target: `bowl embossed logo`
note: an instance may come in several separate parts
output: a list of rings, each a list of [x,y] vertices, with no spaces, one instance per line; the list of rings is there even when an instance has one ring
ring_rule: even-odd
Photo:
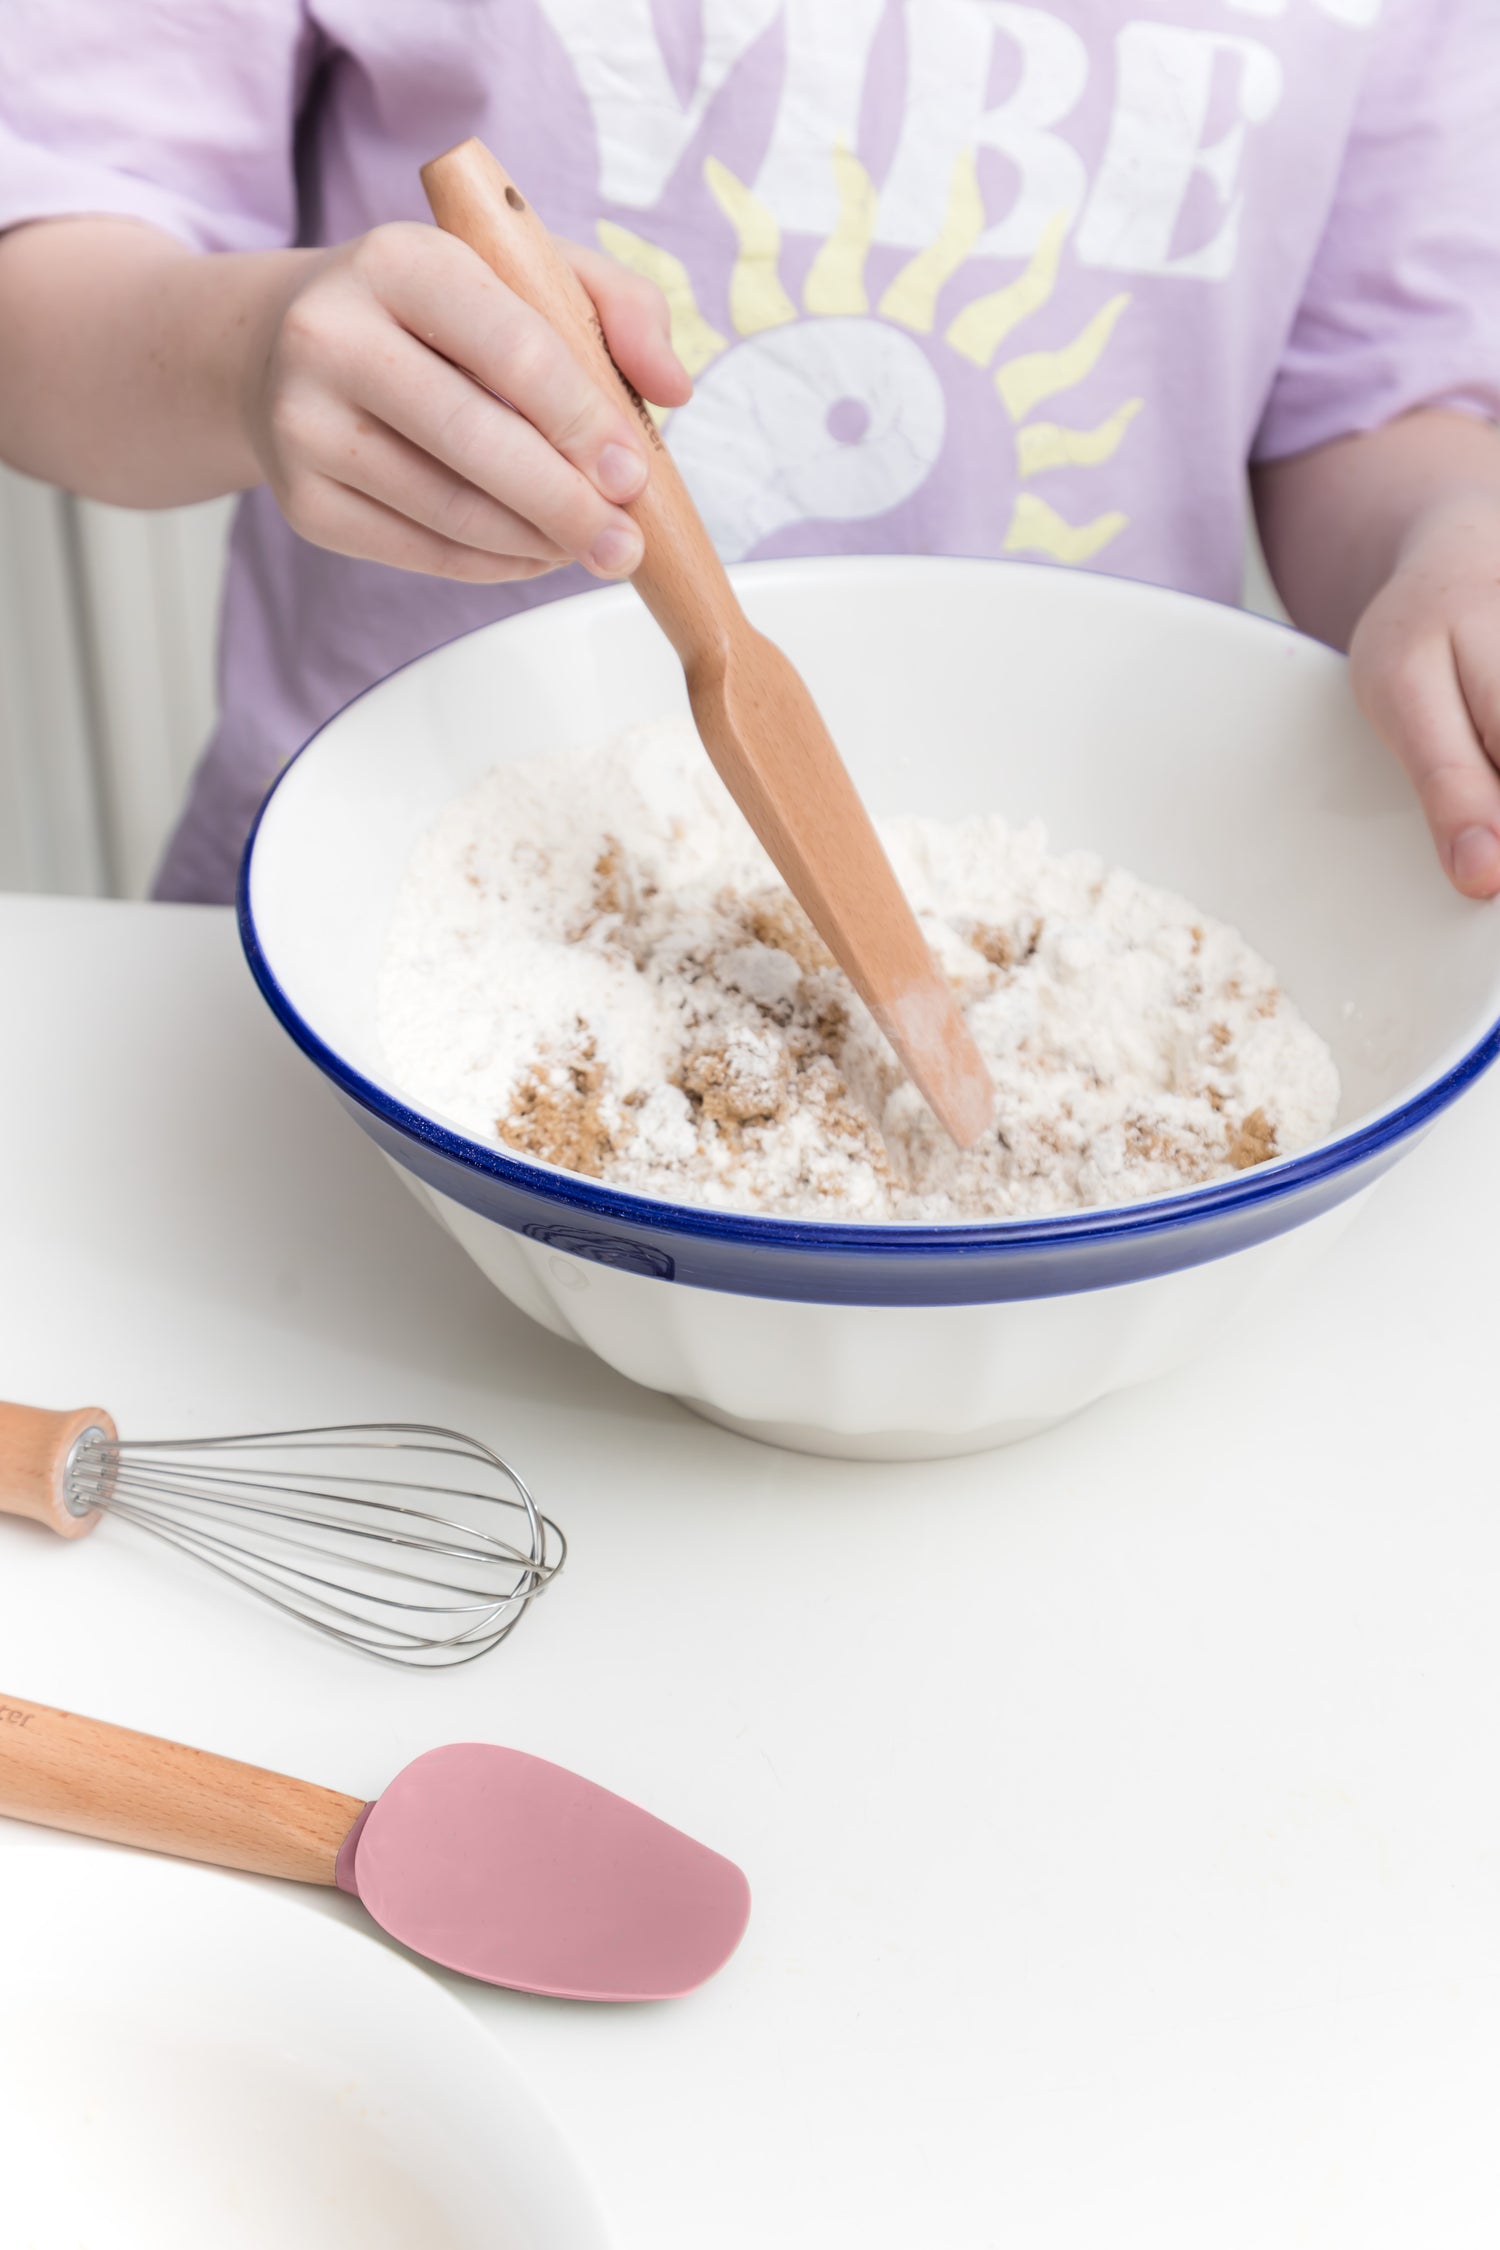
[[[675,1274],[674,1259],[665,1252],[621,1237],[571,1225],[533,1222],[526,1224],[522,1230],[526,1236],[556,1250],[611,1268],[649,1278],[672,1280]]]

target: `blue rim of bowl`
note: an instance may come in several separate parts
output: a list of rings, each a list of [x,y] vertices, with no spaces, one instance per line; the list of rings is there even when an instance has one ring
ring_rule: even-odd
[[[1419,1130],[1449,1106],[1500,1057],[1500,1018],[1450,1067],[1393,1109],[1382,1111],[1354,1130],[1289,1158],[1172,1196],[1036,1219],[967,1224],[879,1222],[860,1225],[747,1214],[637,1195],[539,1164],[470,1138],[406,1104],[343,1061],[296,1009],[270,967],[255,927],[249,895],[255,845],[269,807],[293,768],[327,729],[384,682],[472,634],[512,620],[504,618],[453,636],[369,683],[323,721],[282,767],[261,801],[243,849],[236,887],[237,930],[253,979],[272,1012],[301,1051],[343,1094],[399,1135],[433,1150],[456,1165],[608,1224],[814,1255],[1000,1256],[1112,1239],[1126,1241],[1265,1207],[1362,1165]],[[1154,587],[1140,589],[1159,599],[1202,605],[1299,642],[1307,639],[1295,627],[1179,589]],[[556,600],[629,600],[628,586],[557,596]],[[798,557],[797,561],[910,561],[909,557]],[[988,557],[940,557],[940,561],[983,562],[1001,570],[1025,567]],[[746,565],[730,573],[735,579],[777,569],[775,564]],[[1102,572],[1080,570],[1073,575],[1131,586]],[[526,617],[556,605],[548,601],[512,614]]]

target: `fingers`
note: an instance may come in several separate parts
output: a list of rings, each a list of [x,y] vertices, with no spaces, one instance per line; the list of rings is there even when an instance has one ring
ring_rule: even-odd
[[[553,549],[607,578],[628,574],[641,559],[642,537],[629,516],[602,498],[592,483],[528,421],[435,352],[369,310],[361,316],[351,311],[347,381],[352,402],[471,486],[538,530]],[[299,443],[304,454],[310,447],[311,432],[302,433]]]
[[[500,283],[474,251],[439,230],[386,227],[367,236],[359,248],[357,271],[408,332],[505,400],[610,501],[627,501],[643,487],[649,470],[645,443],[628,404],[611,396],[581,368],[558,333],[520,297]]]
[[[1500,778],[1490,761],[1461,677],[1453,640],[1443,630],[1405,641],[1384,624],[1378,599],[1357,631],[1350,653],[1356,695],[1367,715],[1396,752],[1415,785],[1445,869],[1458,891],[1471,898],[1488,898],[1500,892]],[[1481,680],[1477,659],[1465,659],[1474,675],[1474,693],[1488,703],[1490,683]],[[1499,709],[1492,717],[1490,738],[1500,747]]]
[[[446,538],[358,491],[323,476],[305,493],[294,526],[317,544],[347,556],[465,583],[501,583],[530,579],[555,566],[548,562],[489,552]]]
[[[537,528],[555,548],[605,577],[633,571],[642,553],[641,535],[628,515],[602,498],[591,481],[528,420],[411,338],[397,334],[363,372],[358,399],[385,424]]]
[[[672,347],[670,311],[661,289],[600,253],[569,243],[562,247],[596,304],[611,353],[624,375],[646,399],[668,408],[685,404],[692,393],[692,381]]]
[[[573,558],[601,577],[627,577],[642,559],[643,537],[622,504],[647,482],[650,441],[634,406],[579,367],[561,337],[462,243],[431,227],[396,223],[322,257],[283,308],[263,376],[247,402],[247,426],[256,455],[294,525],[307,536],[361,554],[378,537],[380,558],[423,569],[422,553],[445,575],[513,576],[516,564],[546,568]],[[655,286],[592,253],[567,251],[596,295],[608,339],[630,381],[663,404],[682,403],[692,388],[670,345],[667,303]],[[400,559],[391,552],[390,524],[329,494],[336,487],[413,526]],[[467,548],[490,561],[460,566],[452,550]]]
[[[362,414],[330,415],[332,426],[315,464],[329,478],[378,501],[451,542],[484,550],[492,555],[535,561],[554,568],[570,559],[564,551],[521,515],[458,475],[394,431]]]
[[[1500,658],[1496,655],[1494,623],[1489,619],[1465,622],[1455,633],[1452,645],[1459,683],[1470,720],[1492,774],[1500,764]],[[1500,893],[1500,816],[1477,838],[1460,832],[1454,843],[1454,877],[1468,896],[1489,897]]]
[[[1474,729],[1491,764],[1500,767],[1500,607],[1493,612],[1466,615],[1460,619],[1453,633],[1453,648],[1460,684]]]

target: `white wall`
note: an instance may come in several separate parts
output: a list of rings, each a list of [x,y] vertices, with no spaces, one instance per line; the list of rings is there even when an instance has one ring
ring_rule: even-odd
[[[0,887],[97,893],[107,885],[106,853],[98,806],[98,781],[67,515],[54,494],[0,469]]]
[[[0,887],[128,896],[144,895],[214,714],[213,655],[224,545],[232,503],[148,515],[79,502],[0,469]]]

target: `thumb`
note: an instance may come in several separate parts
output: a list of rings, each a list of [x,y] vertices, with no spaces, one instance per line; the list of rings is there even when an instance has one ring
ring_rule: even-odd
[[[1377,602],[1357,629],[1350,651],[1352,683],[1361,708],[1401,761],[1416,788],[1444,868],[1455,887],[1465,896],[1483,900],[1500,893],[1500,779],[1485,752],[1465,698],[1452,642],[1447,633],[1436,633],[1405,646],[1383,625]]]
[[[569,244],[563,248],[596,304],[610,351],[622,373],[647,400],[669,408],[685,404],[692,394],[692,380],[672,346],[670,309],[662,291],[652,282],[591,249]]]

